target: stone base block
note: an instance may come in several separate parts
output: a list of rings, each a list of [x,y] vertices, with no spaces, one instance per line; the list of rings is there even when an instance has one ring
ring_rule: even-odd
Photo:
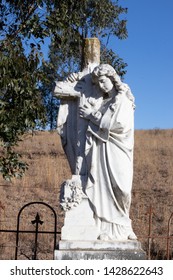
[[[141,250],[141,244],[139,241],[135,240],[115,241],[103,241],[99,240],[91,241],[90,240],[86,241],[82,241],[64,240],[60,240],[59,243],[59,250],[91,250],[95,251],[100,250],[114,251],[115,250]]]
[[[82,251],[74,250],[69,250],[71,251],[64,250],[58,251],[60,250],[55,250],[55,252],[54,259],[57,260],[145,260],[146,258],[144,251],[140,250],[132,251],[134,250],[124,250],[106,251],[92,251],[80,250]]]
[[[136,241],[122,241],[112,242],[92,241],[84,242],[78,241],[80,242],[66,241],[60,241],[59,245],[59,249],[55,250],[54,255],[54,259],[57,260],[145,260],[146,256],[145,252],[141,249],[141,245],[140,242]]]

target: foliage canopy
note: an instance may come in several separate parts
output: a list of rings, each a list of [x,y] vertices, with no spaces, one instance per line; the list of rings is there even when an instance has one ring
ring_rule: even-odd
[[[14,176],[21,176],[27,167],[24,163],[20,161],[20,156],[15,151],[15,147],[25,132],[49,124],[50,128],[54,128],[58,105],[58,101],[53,98],[51,92],[55,79],[62,79],[70,72],[79,71],[82,66],[83,39],[87,37],[98,37],[101,42],[101,61],[111,64],[122,77],[125,73],[126,63],[111,49],[107,47],[110,36],[115,36],[120,39],[127,39],[127,32],[125,14],[127,13],[127,9],[120,6],[119,1],[101,0],[84,0],[80,1],[72,0],[1,0],[0,3],[0,110],[0,143],[1,147],[0,170],[5,179],[9,179]],[[45,44],[49,40],[49,54],[45,54]]]

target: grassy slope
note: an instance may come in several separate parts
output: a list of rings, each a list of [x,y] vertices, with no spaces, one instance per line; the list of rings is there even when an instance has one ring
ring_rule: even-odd
[[[134,229],[139,239],[145,248],[147,243],[148,225],[149,216],[148,212],[151,205],[153,210],[152,227],[152,231],[155,236],[153,252],[157,254],[161,253],[166,247],[166,239],[157,237],[167,235],[167,228],[168,220],[173,210],[172,201],[173,197],[173,130],[157,130],[139,131],[135,131],[134,173],[131,214]],[[16,226],[16,219],[19,209],[25,204],[32,201],[43,201],[49,204],[55,209],[58,214],[58,231],[61,227],[63,222],[63,213],[60,208],[58,203],[59,187],[63,180],[70,178],[70,170],[66,158],[62,149],[59,137],[55,132],[36,132],[34,136],[30,135],[26,135],[18,148],[29,165],[29,169],[21,180],[14,180],[9,184],[0,177],[0,228],[8,228],[14,229]],[[14,245],[14,235],[10,234],[5,235],[1,233],[1,245],[12,242],[10,246]],[[12,249],[2,246],[0,252],[3,258],[13,258]],[[52,227],[53,221],[50,217],[51,215],[44,207],[41,218],[49,223],[48,228]],[[35,207],[33,207],[30,214],[26,211],[22,217],[32,220],[29,215],[33,213]],[[25,245],[29,248],[31,241],[27,241],[23,234],[22,239]],[[52,258],[48,252],[45,256],[42,251],[39,258]],[[30,257],[22,249],[21,258]],[[45,247],[45,238],[40,246]],[[24,227],[31,227],[31,225],[21,225]],[[46,223],[44,223],[44,229],[46,229]],[[52,250],[48,247],[47,252]]]

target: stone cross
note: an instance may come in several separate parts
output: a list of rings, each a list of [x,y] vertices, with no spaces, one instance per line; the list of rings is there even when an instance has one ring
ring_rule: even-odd
[[[86,166],[85,153],[86,131],[88,126],[88,121],[79,117],[79,107],[83,105],[87,98],[91,98],[93,89],[91,74],[94,68],[100,64],[100,41],[96,38],[84,39],[83,56],[83,71],[73,75],[62,82],[56,82],[56,86],[54,91],[54,95],[59,98],[60,98],[61,102],[57,124],[59,134],[61,135],[62,143],[64,149],[72,172],[72,179],[65,181],[64,185],[62,188],[62,194],[63,200],[61,204],[66,212],[64,226],[62,229],[61,239],[70,240],[93,240],[97,238],[97,230],[95,226],[95,221],[93,217],[93,212],[89,205],[88,199],[83,191],[83,186],[85,183],[87,175],[87,170]]]
[[[58,128],[59,132],[62,137],[62,144],[63,142],[63,134],[61,134],[61,130],[64,120],[65,115],[68,114],[67,129],[71,126],[72,127],[71,131],[70,140],[66,139],[64,141],[71,142],[71,146],[65,147],[65,151],[71,168],[72,173],[76,175],[85,175],[86,173],[85,159],[84,155],[85,141],[85,135],[87,127],[87,121],[83,119],[78,117],[78,108],[84,104],[86,99],[87,98],[92,95],[92,86],[91,77],[90,73],[92,72],[94,68],[100,64],[100,41],[96,38],[88,38],[84,39],[83,56],[83,68],[82,72],[78,73],[77,80],[68,80],[68,78],[66,82],[56,82],[56,85],[54,93],[55,96],[61,99],[62,106],[60,108],[58,123]]]

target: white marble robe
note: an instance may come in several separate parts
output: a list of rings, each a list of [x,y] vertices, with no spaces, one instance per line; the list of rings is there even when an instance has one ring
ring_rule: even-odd
[[[128,239],[133,233],[131,226],[131,221],[129,217],[129,213],[131,200],[131,195],[133,172],[133,156],[134,134],[134,104],[127,96],[127,89],[126,91],[121,92],[111,99],[104,100],[100,110],[92,114],[87,131],[87,135],[86,150],[85,150],[89,173],[85,192],[88,197],[95,215],[96,220],[98,224],[100,235],[106,234],[110,240],[124,239]]]

